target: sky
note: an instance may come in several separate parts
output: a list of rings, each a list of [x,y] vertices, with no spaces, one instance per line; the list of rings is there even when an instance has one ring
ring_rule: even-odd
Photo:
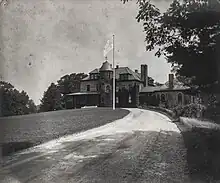
[[[104,61],[103,50],[108,39],[111,39],[112,34],[115,34],[115,63],[121,66],[127,66],[133,69],[140,69],[140,64],[148,64],[149,76],[153,77],[156,81],[163,83],[167,81],[170,70],[170,66],[164,58],[158,58],[154,56],[154,52],[145,52],[145,34],[141,23],[137,23],[135,19],[138,12],[138,6],[135,0],[124,4],[119,0],[20,0],[9,0],[6,6],[2,6],[0,10],[0,19],[1,23],[0,28],[0,74],[3,80],[7,81],[14,85],[17,89],[26,91],[36,104],[39,104],[44,92],[52,82],[56,82],[60,77],[66,74],[81,72],[87,73],[95,68],[99,68]],[[167,1],[157,0],[153,3],[163,11],[168,7],[169,3]],[[112,62],[112,53],[110,52],[108,56],[109,62]]]

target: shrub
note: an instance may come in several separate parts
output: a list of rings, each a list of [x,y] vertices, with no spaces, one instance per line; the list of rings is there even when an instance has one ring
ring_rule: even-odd
[[[178,116],[188,117],[195,118],[199,118],[203,117],[204,112],[206,109],[207,108],[203,105],[199,104],[191,104],[183,106],[178,106],[173,109],[173,110],[177,117]]]

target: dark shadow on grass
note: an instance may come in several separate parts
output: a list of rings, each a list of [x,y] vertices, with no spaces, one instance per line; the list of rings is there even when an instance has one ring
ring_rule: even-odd
[[[185,145],[187,149],[187,161],[190,173],[192,179],[207,181],[215,181],[220,180],[220,130],[216,129],[194,128],[193,127],[190,131],[182,132],[184,140]]]
[[[7,156],[12,154],[18,151],[20,151],[31,147],[35,144],[28,142],[12,142],[8,143],[5,143],[1,144],[2,148],[1,146],[2,152],[2,156]]]

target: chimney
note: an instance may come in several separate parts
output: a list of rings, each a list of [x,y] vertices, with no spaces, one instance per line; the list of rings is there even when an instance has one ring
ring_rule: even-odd
[[[143,81],[144,85],[144,87],[148,86],[148,66],[146,64],[142,64],[141,67],[141,80]]]
[[[119,67],[119,65],[116,65],[116,69],[120,68]]]
[[[173,89],[174,85],[174,74],[169,74],[169,89]]]
[[[138,70],[136,68],[135,73],[138,73]]]

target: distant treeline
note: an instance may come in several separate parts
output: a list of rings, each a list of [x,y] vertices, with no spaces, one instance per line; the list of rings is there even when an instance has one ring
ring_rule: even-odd
[[[85,78],[87,75],[83,73],[71,73],[73,74],[66,75],[60,78],[57,82],[58,83],[51,83],[47,90],[45,91],[40,103],[39,107],[36,106],[33,100],[29,98],[28,94],[24,91],[20,91],[16,89],[13,85],[9,83],[4,81],[0,81],[0,116],[7,116],[22,115],[40,112],[44,112],[65,109],[65,94],[79,91],[80,89],[80,83],[81,79]]]

